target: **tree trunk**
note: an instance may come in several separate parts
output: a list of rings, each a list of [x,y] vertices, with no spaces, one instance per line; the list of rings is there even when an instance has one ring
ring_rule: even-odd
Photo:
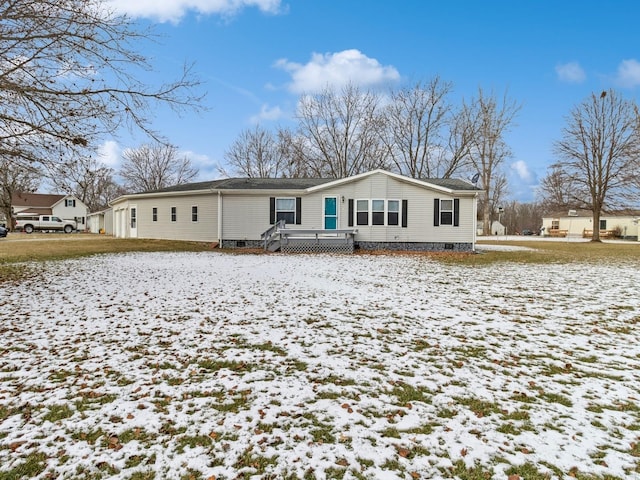
[[[594,208],[593,215],[593,221],[592,242],[601,242],[599,229],[600,231],[600,210],[596,208]]]
[[[491,214],[491,205],[488,199],[490,197],[488,196],[489,192],[485,189],[485,201],[483,207],[483,235],[491,235],[491,224],[490,220]]]

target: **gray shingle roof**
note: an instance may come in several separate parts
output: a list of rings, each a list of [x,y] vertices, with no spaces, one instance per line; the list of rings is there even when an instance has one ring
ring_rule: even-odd
[[[228,178],[217,180],[192,183],[173,186],[154,191],[152,193],[177,192],[182,192],[202,190],[259,190],[263,189],[268,190],[300,190],[330,182],[332,179],[291,178]]]
[[[429,178],[427,179],[422,179],[422,181],[438,186],[446,188],[453,190],[472,191],[477,190],[481,190],[480,188],[467,181],[459,179],[449,178]]]
[[[185,192],[191,191],[209,190],[302,190],[332,182],[338,180],[326,178],[322,179],[314,178],[228,178],[217,180],[192,183],[173,186],[151,192],[142,192],[146,193]],[[469,191],[480,190],[476,186],[466,181],[458,179],[419,179],[422,181],[453,190]]]

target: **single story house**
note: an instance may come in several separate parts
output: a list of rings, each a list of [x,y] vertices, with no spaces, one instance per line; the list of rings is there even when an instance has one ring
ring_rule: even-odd
[[[376,170],[342,179],[274,178],[233,178],[175,186],[156,191],[121,196],[112,202],[114,236],[124,238],[143,238],[174,239],[217,243],[222,248],[266,246],[271,237],[277,237],[274,250],[281,246],[283,251],[307,251],[310,244],[347,243],[365,249],[391,248],[395,249],[471,251],[475,249],[477,198],[479,189],[469,182],[453,179],[420,180],[381,170]],[[291,246],[297,241],[304,244],[297,250]]]
[[[588,210],[567,210],[569,211],[551,213],[542,218],[542,235],[556,237],[576,237],[591,238],[594,228],[592,211]],[[598,227],[601,238],[621,238],[631,240],[639,240],[640,211],[627,211],[607,212],[601,213],[600,220]]]
[[[69,220],[75,220],[79,230],[85,230],[87,221],[88,209],[86,205],[74,195],[46,194],[19,192],[12,194],[12,209],[13,215],[23,214],[46,215],[56,216],[62,219]]]

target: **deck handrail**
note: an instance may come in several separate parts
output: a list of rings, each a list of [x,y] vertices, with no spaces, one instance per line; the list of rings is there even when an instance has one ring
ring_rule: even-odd
[[[284,229],[287,223],[282,219],[273,225],[269,227],[266,231],[261,234],[261,239],[264,239],[264,245],[265,251],[273,239],[273,237],[277,234],[279,230]]]
[[[309,236],[328,235],[332,236],[343,235],[353,235],[357,234],[358,230],[356,229],[294,229],[284,228],[279,231],[281,236],[288,237],[298,235],[304,236],[309,235]]]

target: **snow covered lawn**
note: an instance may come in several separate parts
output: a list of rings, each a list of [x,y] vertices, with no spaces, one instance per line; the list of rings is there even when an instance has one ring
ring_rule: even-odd
[[[43,278],[1,287],[0,297],[0,478],[117,479],[283,479],[308,478],[433,479],[640,478],[640,265],[495,265],[488,267],[448,266],[422,256],[324,256],[234,255],[214,253],[141,253],[103,256],[44,264]]]

